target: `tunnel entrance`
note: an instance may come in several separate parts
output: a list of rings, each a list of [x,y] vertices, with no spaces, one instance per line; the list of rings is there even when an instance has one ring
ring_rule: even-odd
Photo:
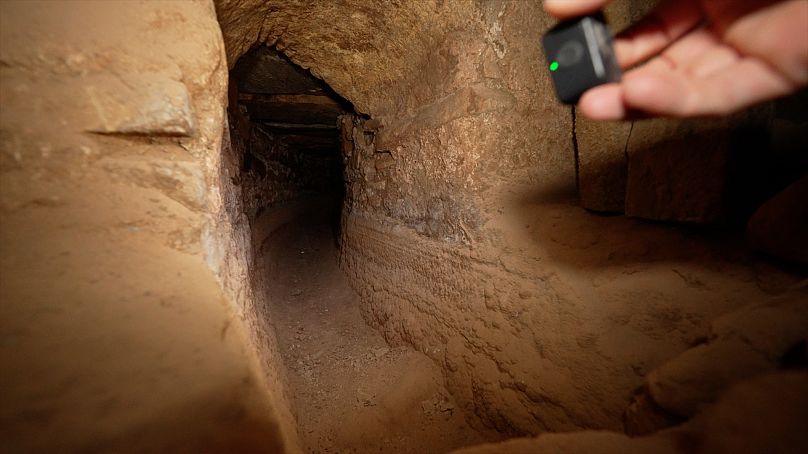
[[[408,346],[393,347],[364,321],[357,296],[337,262],[337,232],[345,190],[340,124],[342,115],[355,115],[353,106],[324,83],[271,47],[257,46],[240,58],[230,73],[228,118],[230,145],[239,167],[235,184],[240,187],[242,207],[250,223],[254,264],[262,292],[256,314],[275,334],[288,381],[287,387],[302,447],[309,452],[446,452],[459,447],[500,438],[496,434],[479,431],[469,426],[451,394],[446,390],[440,369],[426,356]]]
[[[240,156],[239,162],[244,204],[248,217],[254,220],[265,210],[281,204],[302,199],[318,199],[331,215],[339,212],[344,192],[338,120],[340,116],[353,113],[353,106],[310,72],[296,65],[280,52],[267,46],[261,45],[253,48],[239,59],[230,73],[228,113],[231,143]]]

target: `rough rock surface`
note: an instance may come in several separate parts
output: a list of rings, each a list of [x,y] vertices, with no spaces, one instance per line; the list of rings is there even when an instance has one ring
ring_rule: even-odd
[[[792,454],[802,453],[808,444],[808,436],[803,428],[808,422],[808,374],[802,371],[767,374],[737,384],[724,393],[719,401],[705,410],[698,418],[679,427],[644,437],[631,438],[614,432],[596,432],[590,431],[543,435],[532,439],[515,439],[500,443],[477,446],[454,451],[458,454],[506,454],[533,453],[608,454],[612,453],[729,454],[741,452],[753,454],[779,453]]]
[[[630,216],[656,220],[667,220],[694,223],[709,223],[727,219],[731,214],[728,210],[737,194],[731,191],[732,179],[741,177],[730,172],[731,161],[765,148],[766,130],[772,113],[771,106],[764,106],[726,118],[681,120],[658,119],[635,122],[627,147],[628,161],[625,213]]]
[[[794,294],[761,304],[749,306],[721,317],[712,322],[711,334],[705,343],[687,351],[651,372],[647,378],[649,392],[654,401],[668,411],[686,417],[693,416],[705,406],[715,401],[719,394],[733,382],[781,367],[790,350],[803,355],[808,340],[808,291],[799,291]]]
[[[601,212],[622,213],[625,208],[627,161],[627,147],[633,127],[633,122],[596,122],[582,118],[576,120],[576,139],[578,154],[578,186],[581,206],[590,210]]]
[[[96,109],[99,124],[89,131],[105,134],[125,134],[179,136],[189,137],[193,135],[195,127],[190,104],[189,94],[184,84],[164,74],[128,74],[118,77],[104,77],[91,81],[85,88],[90,101]]]
[[[218,0],[215,5],[222,35],[214,22],[214,6],[205,2],[156,2],[2,3],[0,53],[1,124],[2,277],[11,275],[15,285],[3,287],[3,364],[21,365],[3,377],[3,388],[22,390],[2,405],[4,421],[19,421],[27,431],[7,425],[24,451],[64,442],[77,449],[94,449],[85,437],[104,441],[98,449],[139,448],[132,440],[150,440],[154,431],[215,447],[214,441],[171,430],[146,417],[175,404],[183,411],[166,412],[168,420],[213,413],[201,431],[209,438],[222,433],[207,428],[259,426],[249,434],[270,434],[267,444],[295,450],[295,429],[263,282],[255,267],[249,217],[260,209],[258,182],[245,182],[242,144],[225,141],[226,70],[255,45],[270,44],[326,82],[355,106],[357,115],[344,117],[341,124],[347,197],[342,220],[340,263],[362,300],[363,315],[390,343],[412,345],[440,366],[457,406],[472,421],[511,435],[589,428],[621,429],[623,412],[646,375],[709,334],[709,321],[740,307],[769,300],[796,279],[738,251],[732,238],[719,240],[684,230],[590,215],[575,204],[575,163],[570,110],[555,103],[538,42],[551,23],[538,2],[424,0],[416,2]],[[672,145],[657,162],[640,151],[683,131],[670,124],[641,131],[629,146],[630,213],[662,219],[708,219],[722,183],[705,169],[719,173],[726,145],[719,135],[706,139],[719,153],[705,156],[701,182],[669,197],[672,184],[641,196],[642,183],[662,181],[682,150]],[[238,333],[239,319],[245,323],[264,372],[253,375],[247,354],[228,333]],[[220,377],[227,387],[177,389],[194,378],[198,375]],[[164,396],[196,397],[213,396],[210,407],[185,406]],[[246,397],[254,381],[268,390],[268,409]],[[126,379],[137,381],[135,397],[105,393]],[[45,420],[71,440],[48,438],[30,422]],[[580,443],[636,443],[620,435],[596,434]],[[81,405],[53,410],[38,405],[56,396]],[[194,341],[167,342],[188,324]],[[27,380],[32,357],[42,382]],[[712,132],[705,126],[686,126],[684,133]],[[170,317],[160,315],[173,302],[181,302]],[[216,304],[224,297],[236,316]],[[243,415],[270,414],[269,421]]]
[[[540,35],[552,22],[535,2],[470,1],[385,3],[292,1],[283,3],[225,0],[216,1],[230,66],[256,42],[273,46],[326,82],[354,105],[360,116],[342,121],[347,189],[341,235],[341,263],[363,301],[364,317],[392,343],[412,344],[443,367],[447,383],[462,409],[489,427],[516,434],[589,427],[618,429],[634,390],[642,384],[644,375],[706,334],[708,321],[721,313],[769,297],[759,286],[770,282],[770,270],[734,263],[737,258],[701,239],[624,219],[593,218],[575,207],[575,170],[570,109],[556,104],[540,51]],[[647,131],[638,142],[656,140],[659,131]]]
[[[0,3],[0,244],[1,356],[3,393],[0,420],[4,449],[22,452],[63,451],[249,451],[294,448],[294,429],[283,398],[282,376],[271,333],[254,330],[245,335],[236,308],[249,319],[251,299],[249,281],[249,237],[238,237],[249,227],[239,223],[229,191],[232,182],[222,173],[221,141],[227,77],[224,50],[213,6],[205,2],[25,2]],[[261,368],[250,343],[261,345]]]
[[[651,438],[631,438],[623,434],[605,431],[584,431],[555,434],[546,434],[536,438],[525,438],[513,439],[502,443],[481,445],[454,451],[455,454],[524,454],[547,453],[583,454],[683,454],[676,447],[676,442],[667,437],[658,436]]]

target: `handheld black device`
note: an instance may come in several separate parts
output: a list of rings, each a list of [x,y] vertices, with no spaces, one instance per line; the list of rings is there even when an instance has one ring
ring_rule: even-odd
[[[560,101],[566,104],[575,104],[586,90],[601,84],[620,81],[621,71],[615,56],[611,37],[602,14],[598,13],[593,15],[578,18],[562,22],[546,33],[542,39],[548,66]]]

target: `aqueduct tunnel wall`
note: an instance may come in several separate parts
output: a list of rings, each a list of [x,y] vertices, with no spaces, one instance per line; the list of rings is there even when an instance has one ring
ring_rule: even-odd
[[[341,264],[362,297],[364,315],[390,342],[411,344],[443,366],[448,385],[467,411],[502,432],[517,434],[580,428],[622,428],[625,408],[646,374],[705,335],[710,320],[723,313],[770,297],[758,285],[740,276],[748,272],[702,242],[619,219],[588,219],[568,204],[574,198],[577,169],[585,206],[659,220],[705,221],[728,217],[727,164],[732,135],[764,127],[771,113],[768,107],[721,121],[665,121],[637,124],[628,144],[625,131],[610,144],[601,126],[583,121],[575,125],[568,109],[556,104],[535,45],[551,20],[532,2],[429,2],[390,5],[285,3],[281,5],[221,1],[217,7],[230,63],[257,41],[274,46],[324,80],[371,119],[344,123],[347,190],[341,241]],[[642,15],[651,4],[625,2],[610,11],[618,26]],[[716,279],[714,291],[704,291],[682,272],[705,261],[713,262],[704,279]],[[702,151],[685,157],[681,147],[661,148],[672,137],[689,137],[688,151]],[[604,176],[620,179],[620,165],[628,168],[622,187],[603,185]],[[638,283],[654,296],[637,302]],[[625,208],[607,206],[617,198],[625,200]],[[581,161],[576,169],[573,130]],[[646,150],[660,148],[655,158]],[[637,264],[660,261],[664,266]]]
[[[760,198],[787,182],[759,181],[740,192],[734,184],[760,157],[746,151],[744,166],[733,160],[753,143],[763,147],[773,118],[784,121],[770,104],[726,119],[687,121],[665,120],[607,125],[585,121],[555,102],[537,43],[551,23],[538,2],[478,1],[360,2],[219,0],[215,2],[75,3],[8,3],[2,5],[2,196],[4,260],[2,292],[15,335],[30,340],[55,327],[73,333],[75,319],[89,330],[83,341],[65,342],[62,356],[80,355],[85,342],[120,342],[104,328],[132,318],[147,326],[166,317],[149,302],[186,298],[210,303],[209,326],[188,335],[210,357],[230,358],[266,393],[256,425],[291,452],[298,449],[295,418],[264,287],[267,279],[255,258],[257,214],[266,207],[299,197],[300,179],[245,164],[246,144],[257,137],[236,106],[260,101],[228,88],[228,74],[246,54],[267,45],[323,81],[355,109],[338,122],[345,188],[339,243],[339,262],[360,297],[363,316],[391,345],[409,345],[433,359],[469,423],[514,436],[587,429],[647,434],[697,415],[734,381],[779,368],[784,354],[804,342],[805,290],[792,289],[802,275],[769,264],[739,249],[732,229],[716,236],[617,216],[599,217],[581,209],[614,212],[651,220],[708,223],[734,219],[752,209],[735,203],[742,197]],[[771,376],[735,392],[726,405],[686,427],[691,435],[715,426],[747,395],[761,390],[799,395],[804,376]],[[622,434],[586,434],[580,439],[539,437],[539,444],[591,443],[638,447]],[[4,363],[18,366],[8,380],[15,387],[26,381],[29,356],[48,345],[32,343],[29,350],[4,353]],[[618,28],[648,11],[651,2],[619,1],[607,13]],[[100,430],[76,414],[52,416],[79,434]],[[107,295],[128,295],[158,281],[119,311],[104,303]],[[679,432],[642,440],[649,452],[678,443]],[[68,305],[97,300],[78,316],[48,309],[60,298]],[[183,323],[180,311],[175,325],[158,326],[155,344]],[[106,406],[102,395],[83,400],[90,412]],[[53,374],[42,387],[56,388],[72,376]],[[534,440],[484,450],[534,449]],[[5,417],[37,393],[27,389]],[[208,336],[232,339],[215,348],[203,341]],[[49,269],[38,264],[55,253],[61,254]],[[718,437],[713,452],[733,452]],[[131,361],[110,367],[125,376]],[[158,378],[164,369],[155,367],[141,372]],[[160,358],[183,355],[181,350],[165,350]],[[124,420],[120,427],[139,426],[142,421]],[[755,411],[772,411],[764,400]]]
[[[222,152],[227,82],[226,57],[213,4],[202,2],[11,2],[2,4],[2,172],[3,326],[10,346],[3,350],[4,386],[13,392],[3,394],[3,438],[21,451],[60,450],[150,450],[167,448],[227,450],[261,441],[268,449],[282,449],[282,433],[295,446],[295,431],[282,388],[282,366],[276,359],[271,331],[252,328],[252,347],[246,347],[241,320],[256,326],[254,288],[248,280],[251,263],[249,228],[224,167],[228,164]]]

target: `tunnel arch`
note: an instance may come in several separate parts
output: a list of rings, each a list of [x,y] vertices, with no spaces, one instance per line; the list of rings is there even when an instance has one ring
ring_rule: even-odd
[[[670,451],[682,440],[704,440],[711,447],[727,438],[747,444],[747,435],[765,433],[761,447],[803,432],[800,419],[782,416],[790,404],[804,416],[805,366],[805,275],[749,252],[737,234],[708,223],[721,213],[727,164],[736,142],[761,143],[737,131],[770,123],[801,156],[771,183],[800,175],[805,155],[796,134],[805,123],[804,98],[797,97],[726,118],[695,121],[663,120],[612,125],[588,122],[555,102],[538,47],[541,33],[552,25],[538,2],[483,0],[380,1],[232,0],[182,2],[10,1],[0,2],[0,217],[3,381],[9,391],[0,412],[6,443],[15,451],[246,451],[300,451],[293,399],[309,388],[290,388],[287,372],[313,375],[326,359],[310,332],[269,309],[295,300],[316,308],[325,333],[340,319],[333,306],[313,304],[315,271],[299,266],[327,248],[293,223],[291,204],[262,202],[259,182],[283,167],[239,154],[239,129],[249,125],[226,118],[228,70],[258,43],[277,49],[346,96],[365,117],[343,118],[339,130],[346,185],[337,266],[332,252],[315,272],[346,284],[323,302],[358,294],[354,325],[337,327],[338,336],[356,339],[359,329],[373,339],[356,361],[329,362],[336,370],[375,373],[391,381],[347,395],[355,414],[341,413],[335,424],[357,427],[397,426],[407,411],[434,433],[455,417],[500,436],[542,435],[470,451],[537,451],[588,445]],[[804,229],[804,224],[781,224],[790,202],[805,206],[799,184],[760,211],[759,237],[800,260],[793,236],[766,227]],[[237,113],[271,116],[290,98],[240,96],[234,91],[231,104]],[[643,0],[625,0],[606,12],[618,29],[654,4]],[[250,146],[272,145],[293,121],[264,127]],[[269,243],[289,261],[268,273],[261,253]],[[722,413],[752,426],[722,438]],[[589,213],[580,207],[661,221],[656,223]],[[266,292],[283,271],[292,278],[281,293]],[[403,359],[398,378],[374,367]],[[314,403],[337,401],[334,386],[314,395]],[[386,440],[361,440],[351,446],[390,448]],[[356,416],[387,408],[383,418]],[[263,241],[282,224],[278,242]],[[581,182],[580,201],[574,195],[576,171]],[[761,407],[744,413],[752,395]],[[760,432],[760,419],[779,423]]]
[[[242,171],[243,201],[250,217],[254,218],[262,209],[306,195],[331,192],[339,204],[344,191],[340,117],[353,114],[353,105],[338,95],[325,83],[293,63],[283,54],[265,45],[258,45],[243,55],[230,71],[228,95],[228,118],[230,145],[238,157]]]

